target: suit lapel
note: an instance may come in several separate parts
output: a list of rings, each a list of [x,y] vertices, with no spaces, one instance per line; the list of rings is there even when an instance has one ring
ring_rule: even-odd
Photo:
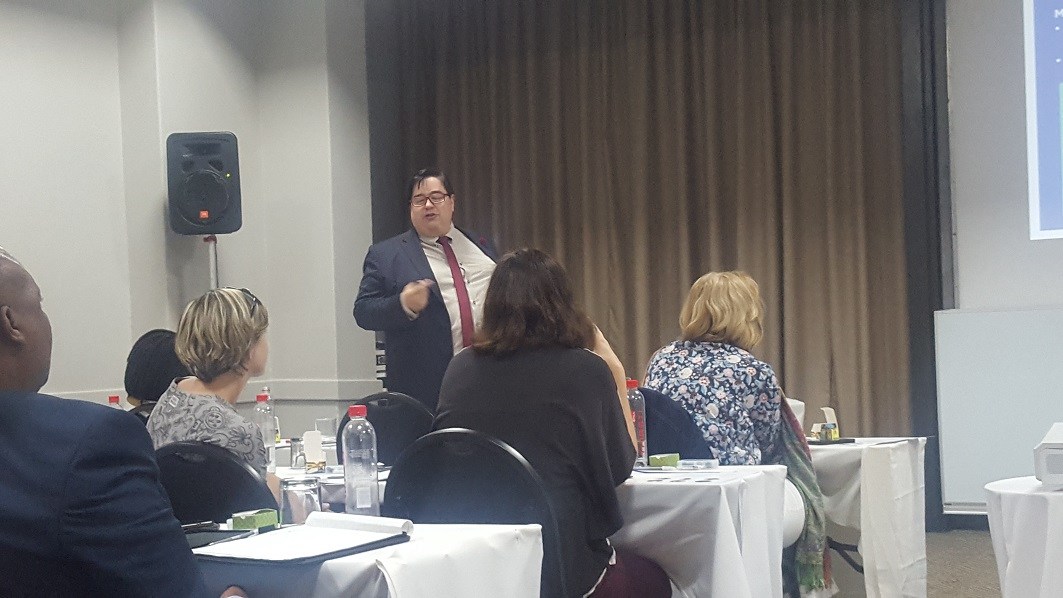
[[[498,261],[497,256],[492,244],[485,236],[473,235],[464,229],[456,226],[454,227],[470,240],[489,258],[494,262]]]
[[[417,279],[427,279],[436,280],[422,248],[420,238],[415,229],[410,229],[402,238],[402,247],[403,251],[409,260],[416,274]],[[431,291],[436,297],[442,301],[442,296],[439,290],[438,280],[437,283],[431,287]]]

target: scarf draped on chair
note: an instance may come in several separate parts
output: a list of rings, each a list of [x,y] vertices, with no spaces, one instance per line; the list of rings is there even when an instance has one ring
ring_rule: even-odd
[[[764,463],[786,465],[788,478],[795,486],[803,498],[805,515],[803,531],[796,542],[796,568],[799,586],[802,594],[831,587],[830,570],[830,561],[828,552],[824,500],[811,461],[811,453],[803,430],[788,402],[783,398],[781,402],[781,421],[779,440],[776,444],[775,454],[765,456]]]

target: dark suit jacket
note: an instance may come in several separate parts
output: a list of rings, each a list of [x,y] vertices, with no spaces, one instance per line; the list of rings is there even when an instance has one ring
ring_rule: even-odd
[[[152,445],[144,425],[132,414],[86,402],[24,392],[0,392],[0,596],[197,596],[205,594],[202,577],[161,484]]]
[[[453,353],[451,322],[438,286],[432,287],[428,304],[415,320],[410,320],[401,306],[399,295],[407,283],[422,279],[435,279],[415,229],[370,246],[364,262],[363,276],[354,306],[354,318],[362,329],[385,332],[386,388],[391,391],[404,393],[418,399],[434,412],[442,379]],[[491,259],[497,260],[495,249],[485,237],[459,229]]]

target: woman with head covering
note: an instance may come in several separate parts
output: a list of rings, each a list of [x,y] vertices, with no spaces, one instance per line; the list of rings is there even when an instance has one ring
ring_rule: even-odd
[[[535,249],[523,249],[504,255],[494,271],[486,293],[482,326],[472,346],[454,356],[443,379],[434,428],[462,427],[477,430],[504,441],[526,458],[542,479],[557,515],[565,583],[571,596],[641,596],[647,598],[670,595],[669,580],[657,564],[631,553],[614,552],[607,539],[623,526],[615,490],[631,473],[635,454],[613,373],[605,360],[590,350],[597,347],[615,358],[592,322],[577,304],[564,269],[546,253]]]
[[[267,336],[268,316],[266,307],[247,289],[220,288],[212,290],[191,302],[184,311],[176,335],[175,352],[192,375],[172,382],[163,394],[148,420],[147,428],[156,448],[179,441],[198,441],[217,445],[229,450],[248,463],[262,475],[266,475],[267,457],[260,427],[237,412],[234,405],[250,378],[263,374],[269,353]]]
[[[157,402],[174,380],[188,376],[189,372],[177,356],[175,349],[175,332],[164,329],[156,329],[143,334],[133,345],[128,356],[124,380],[128,403],[136,408],[145,402]]]

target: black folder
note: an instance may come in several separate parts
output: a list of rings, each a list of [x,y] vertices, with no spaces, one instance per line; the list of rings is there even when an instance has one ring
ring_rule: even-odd
[[[407,533],[403,532],[392,535],[387,535],[369,542],[363,542],[340,548],[331,549],[291,558],[284,558],[228,556],[196,553],[196,557],[199,561],[206,562],[247,565],[287,566],[318,565],[328,560],[369,551],[410,541],[410,537]],[[285,528],[281,530],[265,533],[271,535],[280,534]],[[233,540],[233,542],[239,542],[244,540]]]

